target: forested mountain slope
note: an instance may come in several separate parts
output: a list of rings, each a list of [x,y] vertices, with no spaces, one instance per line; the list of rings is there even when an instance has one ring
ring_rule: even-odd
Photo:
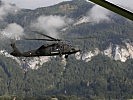
[[[75,100],[79,99],[83,100],[112,99],[128,99],[133,98],[133,33],[133,22],[130,21],[118,15],[98,7],[83,0],[72,0],[74,1],[64,2],[53,6],[40,8],[34,10],[24,9],[18,8],[14,5],[0,3],[0,9],[6,7],[5,13],[0,14],[0,68],[0,98],[12,98],[12,96],[16,96],[20,98],[41,99],[47,98],[48,100],[55,97],[60,100],[65,99]],[[21,52],[37,48],[46,42],[38,41],[27,41],[23,40],[24,37],[33,38],[38,38],[38,36],[31,31],[40,31],[53,37],[58,38],[67,39],[71,37],[86,37],[90,36],[95,38],[74,41],[70,38],[69,41],[72,45],[78,46],[83,52],[74,55],[70,55],[67,60],[62,60],[59,56],[55,57],[25,58],[18,58],[14,57],[9,54],[12,50],[10,46],[11,41],[17,40],[16,45]]]

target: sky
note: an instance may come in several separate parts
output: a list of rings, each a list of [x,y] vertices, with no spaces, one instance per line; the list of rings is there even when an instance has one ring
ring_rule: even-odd
[[[70,0],[1,0],[3,1],[15,4],[19,7],[22,8],[31,9],[35,9],[36,8],[49,6],[65,1],[72,1]]]
[[[53,5],[63,1],[72,1],[70,0],[1,0],[4,1],[12,3],[15,3],[18,7],[22,8],[33,9],[40,7],[44,7]],[[133,4],[133,0],[105,0],[111,2],[115,4],[117,4],[130,10],[133,11],[133,6],[132,6]]]
[[[133,12],[133,0],[105,0],[108,1],[119,6],[124,8],[128,10]]]

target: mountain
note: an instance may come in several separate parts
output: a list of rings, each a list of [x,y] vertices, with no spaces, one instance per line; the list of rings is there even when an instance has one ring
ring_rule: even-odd
[[[89,3],[84,0],[75,0],[71,1],[63,2],[53,6],[47,7],[38,8],[34,10],[26,9],[18,9],[15,5],[5,4],[0,5],[0,12],[5,12],[0,14],[0,56],[0,98],[11,98],[15,96],[21,99],[45,99],[49,100],[53,98],[56,99],[63,100],[67,99],[74,100],[80,99],[78,100],[117,99],[126,99],[133,98],[133,83],[132,79],[133,75],[133,33],[133,23],[130,21],[118,15]],[[65,40],[71,37],[95,37],[87,39],[74,41],[73,38],[69,40],[71,44],[78,47],[82,49],[82,52],[69,56],[68,59],[61,58],[57,56],[55,57],[46,57],[24,58],[22,57],[18,58],[14,57],[9,54],[12,50],[10,43],[16,39],[16,45],[21,52],[29,50],[40,47],[45,42],[39,41],[27,41],[22,38],[26,37],[31,38],[42,38],[33,33],[32,30],[45,32],[44,33],[56,38],[61,38]],[[4,8],[5,6],[6,10]]]

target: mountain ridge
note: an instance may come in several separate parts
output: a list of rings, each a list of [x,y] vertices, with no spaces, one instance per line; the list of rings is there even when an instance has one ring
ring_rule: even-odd
[[[42,98],[46,96],[52,96],[60,98],[64,96],[68,97],[72,95],[77,99],[79,97],[87,99],[85,100],[91,99],[95,100],[100,99],[125,99],[132,98],[133,88],[132,74],[133,72],[133,40],[132,36],[133,28],[133,23],[122,17],[116,14],[105,11],[107,13],[104,13],[104,10],[94,5],[87,3],[82,0],[74,0],[70,2],[64,2],[60,4],[51,7],[39,8],[34,10],[22,9],[14,14],[11,13],[6,15],[0,22],[0,34],[0,53],[0,96],[6,95],[19,97],[23,99],[29,97],[34,98]],[[82,50],[81,54],[70,55],[67,60],[59,57],[50,57],[22,58],[18,58],[14,57],[9,54],[12,50],[10,46],[11,40],[17,38],[16,44],[19,49],[23,51],[33,49],[41,46],[44,42],[30,42],[22,40],[24,37],[33,38],[39,38],[31,31],[34,30],[41,31],[48,35],[58,38],[66,39],[69,37],[97,37],[92,39],[74,41],[70,39],[70,43],[75,46],[76,44]],[[87,18],[87,20],[82,21],[82,18]],[[60,7],[63,11],[59,10]],[[17,10],[17,8],[14,9]]]

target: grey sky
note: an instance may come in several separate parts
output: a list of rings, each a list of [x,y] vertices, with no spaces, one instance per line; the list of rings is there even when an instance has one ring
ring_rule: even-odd
[[[70,0],[1,0],[3,1],[16,4],[17,6],[21,8],[34,9],[40,7],[44,7],[56,4],[63,1],[72,1]]]
[[[1,0],[6,2],[15,3],[18,7],[23,8],[34,9],[40,7],[44,7],[56,4],[63,1],[72,1],[70,0]],[[133,3],[133,0],[106,0],[115,4],[117,4],[128,9],[129,10],[133,11],[133,5],[132,7]]]
[[[111,2],[111,3],[121,6],[119,7],[124,7],[124,8],[133,12],[133,0],[105,0]]]

